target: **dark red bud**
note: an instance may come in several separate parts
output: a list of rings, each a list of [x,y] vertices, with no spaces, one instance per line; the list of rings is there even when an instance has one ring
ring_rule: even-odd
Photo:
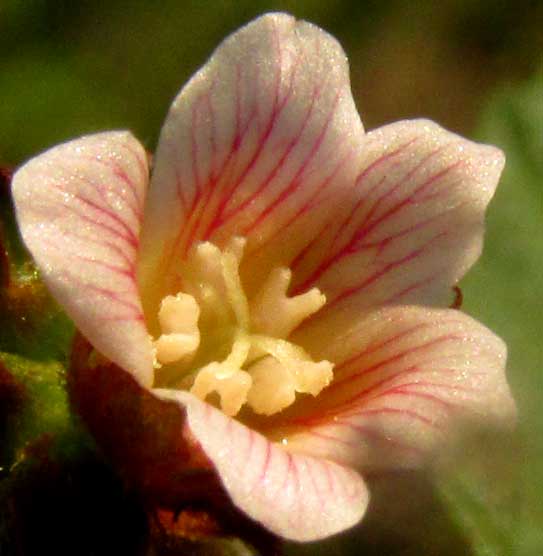
[[[139,491],[145,499],[162,507],[178,509],[186,502],[204,500],[209,503],[222,504],[226,496],[212,466],[188,428],[184,411],[174,403],[160,400],[138,384],[129,373],[110,362],[101,362],[92,366],[93,348],[81,335],[77,334],[73,346],[68,385],[72,404],[83,419],[99,446],[131,487]]]

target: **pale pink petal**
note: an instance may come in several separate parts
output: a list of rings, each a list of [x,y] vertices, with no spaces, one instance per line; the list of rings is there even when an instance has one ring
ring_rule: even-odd
[[[175,100],[162,131],[157,153],[142,237],[141,277],[144,285],[156,286],[157,277],[172,275],[170,264],[174,269],[196,240],[211,240],[220,246],[234,234],[248,236],[247,254],[265,245],[272,258],[292,258],[330,216],[327,206],[314,207],[314,198],[332,189],[350,189],[357,171],[363,128],[351,95],[346,57],[336,40],[318,28],[285,14],[271,14],[259,18],[225,40],[208,62],[191,80]],[[274,261],[267,260],[262,271],[264,275]],[[289,234],[288,246],[284,244],[284,232]]]
[[[449,309],[433,309],[411,306],[387,308],[372,312],[354,325],[338,321],[317,323],[299,334],[299,340],[312,350],[318,360],[324,355],[336,363],[334,382],[314,400],[308,398],[280,419],[280,435],[287,435],[289,449],[328,458],[367,470],[371,468],[409,466],[416,463],[469,420],[493,421],[506,424],[514,420],[514,405],[505,377],[506,350],[502,341],[486,328],[461,312]]]
[[[135,266],[139,243],[139,233],[148,178],[148,165],[145,150],[128,132],[109,132],[84,137],[58,146],[31,160],[14,175],[12,185],[17,217],[23,238],[40,269],[46,283],[55,297],[97,350],[133,374],[144,384],[151,384],[152,360],[150,343],[144,322],[135,275]]]
[[[365,512],[368,501],[368,493],[362,478],[352,470],[325,459],[286,452],[280,444],[272,443],[263,436],[188,393],[170,390],[154,390],[155,395],[163,399],[175,401],[186,409],[189,427],[217,471],[226,490],[238,508],[279,536],[292,540],[303,541],[317,540],[341,531],[357,523]]]
[[[353,186],[351,199],[343,211],[337,211],[337,217],[320,231],[291,265],[294,275],[293,293],[299,293],[317,285],[328,297],[327,309],[339,305],[356,305],[359,309],[387,304],[424,304],[448,306],[452,300],[451,289],[479,256],[482,245],[484,212],[497,184],[504,161],[502,153],[496,148],[471,142],[445,130],[429,120],[398,122],[367,133],[363,147],[363,161]]]

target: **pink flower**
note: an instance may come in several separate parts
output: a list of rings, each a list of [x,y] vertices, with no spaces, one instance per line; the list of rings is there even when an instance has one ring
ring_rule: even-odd
[[[192,480],[186,470],[207,469],[238,508],[281,537],[306,541],[325,537],[358,523],[369,504],[363,472],[416,465],[428,453],[437,449],[465,418],[511,419],[515,409],[504,377],[505,345],[487,329],[451,306],[452,288],[478,258],[482,243],[484,210],[493,193],[504,162],[500,150],[468,141],[428,121],[401,121],[365,134],[351,95],[346,57],[337,41],[319,29],[282,13],[260,17],[228,38],[176,98],[163,127],[150,181],[147,153],[129,132],[105,132],[60,145],[26,163],[14,176],[13,190],[21,232],[51,291],[101,356],[88,366],[85,393],[87,411],[105,418],[100,380],[117,384],[107,401],[123,398],[124,384],[135,384],[137,394],[164,409],[161,426],[141,425],[145,434],[176,436],[176,450],[163,443],[152,456],[153,467],[170,458],[160,481],[167,492],[172,464],[187,485]]]

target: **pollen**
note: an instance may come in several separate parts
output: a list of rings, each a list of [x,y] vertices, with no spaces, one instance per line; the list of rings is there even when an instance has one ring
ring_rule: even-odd
[[[161,334],[154,342],[156,369],[164,366],[174,366],[174,381],[165,387],[186,388],[203,400],[213,395],[226,415],[236,415],[245,404],[257,414],[272,415],[283,410],[295,402],[297,393],[317,396],[333,379],[333,364],[326,360],[316,362],[300,347],[289,341],[290,334],[306,319],[321,309],[327,300],[317,288],[292,297],[287,296],[292,274],[288,268],[280,267],[274,268],[254,296],[248,300],[243,287],[239,269],[246,241],[236,236],[224,250],[209,242],[200,243],[192,253],[183,270],[184,291],[164,298],[159,307],[158,318]]]

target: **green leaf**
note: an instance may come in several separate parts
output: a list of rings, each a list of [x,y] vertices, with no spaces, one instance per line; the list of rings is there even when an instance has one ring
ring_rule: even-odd
[[[47,453],[48,457],[67,457],[77,449],[77,440],[80,444],[82,439],[88,440],[73,419],[70,409],[65,384],[65,371],[63,365],[57,361],[42,362],[30,360],[17,355],[0,353],[0,359],[20,387],[21,395],[21,402],[18,408],[7,416],[6,438],[2,447],[4,464],[16,465],[28,457],[33,457],[33,444],[43,443],[52,449]]]

